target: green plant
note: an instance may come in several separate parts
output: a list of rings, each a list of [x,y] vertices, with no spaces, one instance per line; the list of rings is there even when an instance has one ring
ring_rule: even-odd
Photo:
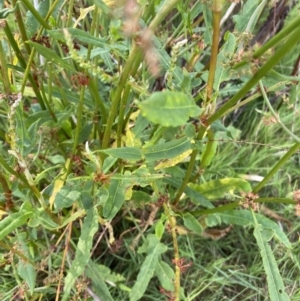
[[[299,150],[300,145],[296,130],[289,129],[282,117],[278,117],[269,98],[276,93],[283,93],[295,82],[290,98],[283,107],[295,103],[299,95],[299,78],[280,67],[299,61],[300,18],[293,12],[299,8],[298,4],[292,9],[283,28],[263,45],[250,47],[249,41],[267,7],[267,1],[245,1],[234,19],[233,30],[222,32],[221,17],[233,5],[222,0],[196,1],[88,1],[83,8],[79,1],[41,1],[38,7],[28,0],[5,7],[1,0],[2,32],[3,40],[0,44],[2,104],[0,133],[2,148],[0,154],[0,180],[3,196],[0,226],[0,248],[11,252],[1,258],[3,269],[13,275],[2,274],[3,299],[48,300],[91,300],[96,296],[102,300],[195,300],[211,285],[223,282],[225,278],[209,277],[214,269],[209,267],[202,277],[204,286],[191,287],[182,277],[187,270],[198,277],[185,257],[181,235],[200,237],[220,238],[232,231],[232,224],[253,229],[254,243],[260,251],[271,300],[289,300],[290,291],[286,290],[270,244],[275,240],[279,249],[290,253],[294,263],[299,266],[289,238],[280,226],[270,218],[272,214],[268,211],[257,212],[261,203],[282,204],[288,208],[299,205],[299,192],[296,185],[282,194],[272,194],[267,185]],[[234,127],[221,117],[231,118],[234,111],[255,101],[263,101],[279,126],[276,132],[288,142],[286,153],[279,159],[268,158],[270,150],[249,156],[249,163],[242,166],[246,169],[257,168],[263,160],[268,160],[268,170],[257,185],[241,177],[232,157],[234,143],[241,143],[246,135],[236,128],[241,125],[250,132],[250,125],[257,131],[260,127],[248,121],[255,115],[250,111],[243,115],[244,121]],[[189,242],[189,253],[197,267],[196,251]],[[241,159],[249,149],[242,147],[237,152]],[[216,260],[214,264],[220,271],[225,261]],[[264,108],[255,109],[270,119]],[[270,136],[266,127],[259,135]],[[156,88],[162,80],[165,88]],[[243,292],[237,288],[236,298]],[[265,295],[256,287],[260,297]],[[205,258],[204,251],[196,250]],[[214,295],[215,300],[225,297]],[[225,139],[231,142],[227,147]]]

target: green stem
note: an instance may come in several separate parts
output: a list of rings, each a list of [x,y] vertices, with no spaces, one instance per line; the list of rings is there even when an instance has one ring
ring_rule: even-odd
[[[72,12],[74,5],[74,0],[69,0],[69,6],[68,13],[68,17],[66,25],[66,27],[71,27],[72,21],[73,12]]]
[[[264,187],[264,186],[276,173],[289,159],[300,147],[300,143],[295,143],[290,149],[279,161],[272,169],[264,178],[253,190],[252,192],[254,193],[258,193],[260,189]]]
[[[10,246],[5,243],[6,242],[0,241],[0,246],[5,249],[18,256],[24,260],[24,262],[29,263],[35,267],[37,270],[38,268],[35,263],[35,262],[31,260],[31,259],[27,257],[20,251],[16,248]]]
[[[262,94],[258,92],[254,94],[233,106],[229,109],[228,108],[227,114],[228,114],[233,111],[234,111],[238,108],[243,106],[259,97]],[[275,91],[279,90],[280,87],[287,83],[288,82],[279,82],[274,85],[268,88],[268,91]]]
[[[139,51],[138,47],[134,44],[131,52],[127,60],[122,73],[116,90],[112,98],[112,102],[107,121],[106,129],[105,130],[102,144],[102,148],[104,149],[108,148],[111,134],[112,127],[119,107],[120,100],[122,96],[123,89],[129,77],[134,62]]]
[[[32,14],[38,21],[40,25],[44,28],[49,30],[51,29],[50,25],[48,25],[46,21],[47,19],[42,17],[37,11],[34,7],[30,1],[26,0],[22,0],[22,2]],[[25,41],[28,39],[24,40]]]
[[[187,170],[185,174],[185,178],[184,178],[181,186],[178,191],[174,200],[173,205],[176,206],[180,200],[180,198],[186,187],[188,183],[194,167],[195,165],[196,159],[198,152],[198,150],[193,150],[193,151],[190,158],[189,164]]]
[[[92,78],[90,79],[89,88],[90,92],[93,96],[95,100],[95,101],[99,107],[99,109],[101,113],[101,117],[103,121],[103,123],[106,123],[107,119],[107,114],[104,102],[99,93],[97,89],[96,83],[94,79]]]
[[[272,204],[276,203],[283,204],[287,204],[296,205],[297,203],[297,201],[291,199],[285,198],[268,197],[259,198],[254,200],[254,202],[259,203],[272,203]]]
[[[205,215],[208,215],[216,213],[223,212],[228,210],[232,210],[240,206],[240,202],[234,202],[214,208],[208,209],[198,210],[189,212],[194,216],[197,217]]]
[[[17,57],[22,68],[26,69],[27,65],[23,56],[15,40],[8,24],[7,22],[4,28],[3,28],[6,35],[9,41],[10,46],[12,47]],[[36,83],[31,74],[28,74],[28,78],[31,84],[32,88],[41,107],[44,111],[46,108],[43,99],[36,84]]]
[[[0,43],[0,55],[1,71],[3,82],[4,89],[6,94],[9,95],[11,95],[12,94],[10,82],[8,73],[8,69],[6,61],[6,52],[5,54],[1,41]]]
[[[150,0],[148,4],[148,6],[143,15],[143,18],[145,22],[145,24],[150,17],[155,15],[155,0]]]
[[[8,207],[12,206],[12,192],[7,183],[6,179],[0,170],[0,183],[2,186],[3,192],[4,192],[3,194],[6,201],[6,207]]]
[[[77,109],[76,117],[77,121],[75,133],[73,146],[72,151],[72,155],[75,155],[76,153],[77,148],[79,139],[79,135],[81,130],[82,124],[82,116],[84,104],[84,99],[85,87],[82,87],[81,90],[79,102]],[[72,163],[72,160],[71,161]],[[70,165],[71,167],[71,164]]]
[[[171,215],[169,207],[164,202],[163,207],[166,215],[170,226],[173,240],[174,252],[175,275],[174,284],[175,289],[174,292],[174,297],[175,297],[174,301],[179,301],[180,299],[180,275],[179,260],[180,260],[178,243],[177,239],[176,226],[176,218]]]
[[[177,193],[173,202],[173,204],[175,207],[178,203],[180,199],[180,198],[184,191],[188,183],[192,173],[194,166],[195,166],[196,158],[198,154],[198,149],[194,149],[192,153],[190,159],[188,167],[184,178],[182,184],[179,189]],[[206,132],[206,128],[203,126],[201,126],[198,133],[197,138],[198,141],[201,141],[203,138]]]
[[[109,112],[107,123],[103,138],[102,147],[104,149],[108,148],[113,123],[117,114],[118,108],[122,94],[124,88],[129,77],[130,73],[134,76],[136,72],[132,72],[132,66],[138,62],[136,61],[140,61],[140,51],[136,45],[133,45],[131,52],[128,58],[122,73],[121,72],[120,80],[118,84],[117,88],[112,98],[111,108]],[[154,31],[158,26],[166,17],[169,13],[180,0],[170,0],[164,2],[164,3],[150,24],[148,28],[149,30]]]
[[[292,34],[290,34],[288,39],[284,45],[261,67],[243,87],[225,104],[206,121],[210,124],[225,115],[230,108],[234,105],[254,87],[260,79],[264,76],[277,64],[279,60],[283,57],[298,43],[300,39],[300,27],[296,30],[294,30]]]
[[[120,105],[119,115],[118,119],[117,132],[117,147],[121,147],[121,142],[123,127],[123,122],[126,105],[129,96],[130,90],[130,85],[126,85],[122,98]]]
[[[204,153],[201,160],[200,167],[201,170],[205,168],[208,165],[209,157],[211,153],[214,141],[214,135],[212,129],[210,129],[212,128],[208,129],[207,134],[208,139]]]
[[[28,188],[31,188],[31,186],[28,182],[25,176],[16,172],[13,168],[10,167],[2,157],[1,155],[0,158],[0,163],[3,168],[9,173],[13,175],[17,178],[21,180]]]
[[[23,21],[23,19],[21,15],[19,6],[17,6],[17,2],[18,4],[22,3],[20,1],[12,0],[12,4],[15,8],[16,7],[15,15],[18,25],[19,31],[21,35],[22,39],[24,43],[25,49],[27,53],[28,54],[29,54],[31,50],[29,44],[25,43],[28,39],[28,38],[25,27]]]
[[[24,175],[19,173],[18,173],[8,165],[4,159],[0,156],[0,163],[3,168],[9,173],[15,176],[16,178],[21,180],[33,193],[37,198],[43,208],[46,208],[46,204],[45,204],[41,194],[40,193],[38,189],[34,186],[30,185],[28,181]]]
[[[164,3],[149,26],[149,29],[153,31],[157,28],[160,23],[165,20],[165,19],[169,13],[177,4],[180,0],[167,0],[169,1],[165,1]]]
[[[212,101],[212,96],[214,80],[217,62],[218,51],[220,30],[221,10],[216,10],[218,11],[213,11],[213,37],[211,53],[210,62],[209,72],[207,84],[207,89],[206,104]]]

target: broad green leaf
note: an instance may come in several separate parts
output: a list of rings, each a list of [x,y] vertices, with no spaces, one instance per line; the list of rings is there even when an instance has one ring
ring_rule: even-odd
[[[14,116],[16,124],[16,134],[18,138],[16,142],[18,146],[23,157],[25,157],[31,152],[32,148],[36,145],[36,141],[38,137],[38,136],[34,135],[30,136],[29,133],[29,129],[27,130],[25,125],[24,114],[23,109],[19,106],[16,111],[16,113]],[[37,129],[37,124],[35,124],[35,128]]]
[[[72,71],[74,71],[73,65],[67,62],[67,61],[62,59],[56,52],[37,43],[32,41],[27,41],[27,43],[28,43],[34,47],[39,53],[49,61],[54,63],[63,68]]]
[[[107,189],[103,187],[102,187],[97,191],[96,196],[96,204],[99,205],[104,205],[107,200],[109,196],[109,193]]]
[[[38,126],[44,125],[48,125],[49,123],[53,121],[53,118],[50,116],[48,111],[38,111],[38,112],[30,114],[26,120],[26,126],[29,127],[33,124],[37,122]]]
[[[148,162],[159,160],[170,159],[178,156],[193,148],[194,144],[194,141],[189,139],[185,137],[182,138],[176,139],[175,139],[171,141],[144,148],[142,151],[145,158]]]
[[[116,215],[121,208],[125,200],[126,185],[124,184],[122,179],[111,179],[108,190],[109,194],[109,196],[103,207],[103,214],[105,218],[109,220],[113,219],[115,215]]]
[[[84,143],[84,142],[89,140],[89,137],[92,131],[92,129],[94,125],[92,122],[86,122],[82,127],[80,133],[79,132],[78,142],[79,144]]]
[[[76,212],[71,214],[70,216],[63,219],[63,221],[62,221],[60,226],[55,229],[58,229],[63,228],[71,222],[72,222],[79,218],[83,217],[86,213],[86,211],[82,209],[83,210],[76,211]]]
[[[97,296],[102,300],[109,301],[114,301],[105,282],[106,279],[105,279],[98,266],[98,265],[91,261],[90,261],[88,265],[87,264],[86,273],[87,277],[91,279],[93,287]]]
[[[224,197],[224,194],[233,194],[236,190],[245,192],[249,192],[251,191],[251,187],[249,183],[245,180],[236,178],[223,178],[225,179],[214,180],[201,184],[194,184],[190,183],[189,186],[190,187],[195,190],[199,192],[207,198],[211,200],[212,200]]]
[[[210,227],[218,225],[222,223],[239,225],[240,226],[245,226],[254,225],[252,213],[248,210],[229,210],[223,213],[213,214],[206,217],[206,224]],[[255,212],[255,216],[259,224],[260,224],[265,228],[272,229],[276,238],[288,248],[291,248],[291,244],[289,240],[286,235],[278,224],[261,214]]]
[[[184,224],[186,228],[198,234],[202,234],[203,230],[202,226],[201,225],[197,219],[191,214],[189,213],[185,213],[183,216]]]
[[[93,198],[90,190],[85,190],[81,192],[80,201],[81,204],[83,209],[87,210],[86,211],[92,208],[94,204],[94,200]]]
[[[105,175],[110,169],[117,161],[119,159],[111,157],[107,157],[107,159],[106,157],[103,163],[102,170]]]
[[[17,268],[18,273],[23,280],[25,281],[29,288],[31,294],[32,296],[36,283],[36,277],[37,273],[35,267],[30,263],[25,261],[21,258],[19,258],[19,260]],[[25,240],[26,240],[27,235],[24,233],[18,233],[17,236],[18,245],[23,254],[27,257],[31,259],[32,259],[32,256],[31,256],[27,245]]]
[[[123,175],[118,174],[111,177],[110,182],[108,189],[109,193],[109,196],[103,207],[103,215],[106,219],[110,220],[114,218],[114,217],[118,212],[121,208],[125,200],[130,199],[132,194],[132,186],[136,185],[144,187],[144,186],[148,185],[157,179],[164,177],[164,174],[150,174],[147,168],[142,167],[137,169],[132,175],[130,171],[126,171]]]
[[[143,191],[139,190],[135,191],[135,189],[132,193],[131,201],[132,200],[138,202],[148,203],[152,201],[152,200],[151,196],[147,193]]]
[[[105,49],[97,47],[98,48],[92,49],[90,56],[90,59],[92,59],[99,55],[100,56],[105,55],[103,54],[109,53],[110,50],[109,49]],[[87,49],[82,48],[79,52],[78,50],[78,55],[83,57],[87,57],[87,55],[89,52],[89,50]]]
[[[161,173],[154,174],[150,173],[149,169],[142,166],[143,167],[141,167],[137,169],[132,173],[130,171],[126,171],[123,175],[121,174],[116,174],[111,177],[111,179],[121,180],[126,181],[127,184],[132,186],[137,185],[143,187],[144,187],[150,184],[154,181],[165,177],[165,175]]]
[[[37,227],[40,225],[41,225],[47,229],[51,229],[52,230],[57,228],[61,225],[59,225],[51,219],[50,215],[43,209],[36,209],[35,212],[34,217],[29,220],[28,225],[30,227]]]
[[[71,290],[74,286],[76,279],[84,273],[85,267],[88,263],[90,259],[90,251],[92,247],[94,234],[98,231],[98,213],[96,208],[92,208],[87,211],[87,215],[85,218],[82,226],[81,233],[77,246],[75,257],[73,261],[65,279],[64,292],[62,300],[63,301],[69,300],[69,295]]]
[[[188,137],[193,139],[196,135],[196,130],[194,125],[190,123],[191,124],[187,124],[187,125],[184,129],[184,134]]]
[[[217,62],[217,66],[215,75],[214,86],[215,91],[219,91],[220,84],[224,81],[230,80],[232,77],[231,70],[228,66],[229,62],[230,62],[235,51],[236,45],[236,39],[233,33],[227,32],[225,36],[226,43],[224,45],[218,55]]]
[[[73,37],[84,43],[88,44],[89,45],[93,45],[105,49],[108,45],[105,39],[104,38],[96,37],[92,35],[85,31],[75,28],[67,28],[67,29],[71,35]],[[63,40],[64,42],[65,38],[64,33],[60,30],[49,30],[48,32],[51,37],[56,39],[59,40]]]
[[[213,20],[212,11],[210,8],[207,4],[202,4],[203,15],[205,22],[204,40],[205,44],[209,44],[209,46],[212,42],[212,34],[213,28],[212,29]]]
[[[166,263],[161,260],[158,260],[155,270],[155,273],[159,280],[162,287],[166,290],[172,292],[174,291],[174,282],[175,274],[173,269]]]
[[[155,233],[156,237],[160,240],[162,237],[165,231],[165,224],[166,216],[163,214],[162,214],[159,220],[156,222],[155,227]]]
[[[148,99],[138,104],[142,115],[150,121],[156,124],[159,124],[166,127],[174,127],[184,125],[190,117],[195,117],[201,113],[201,109],[196,105],[193,99],[189,96],[185,94],[178,92],[166,91],[161,92],[156,92],[151,95]]]
[[[112,272],[111,269],[104,265],[93,263],[97,268],[97,270],[101,273],[102,277],[102,279],[104,279],[113,286],[117,283],[121,283],[120,282],[125,280],[125,278],[123,275],[116,273]]]
[[[254,235],[256,239],[258,247],[259,247],[263,262],[264,268],[267,278],[269,294],[271,301],[289,301],[290,299],[286,292],[275,258],[270,246],[269,242],[273,236],[274,232],[270,229],[265,229],[261,224],[256,224],[254,228]]]
[[[140,149],[135,147],[122,147],[118,148],[113,148],[101,150],[101,152],[102,152],[110,156],[126,160],[138,161],[142,159],[142,154]]]
[[[19,212],[13,213],[6,217],[2,220],[0,222],[0,241],[4,238],[10,233],[19,227],[27,223],[27,220],[33,216],[34,215],[33,210],[29,202],[24,202]]]
[[[29,288],[31,294],[32,296],[35,287],[36,281],[36,271],[35,267],[31,264],[22,260],[19,260],[18,266],[17,269],[19,276],[25,281]]]
[[[145,292],[150,281],[153,276],[159,259],[161,254],[167,251],[167,247],[163,244],[159,242],[155,235],[150,234],[147,236],[147,240],[143,246],[139,249],[139,253],[142,252],[147,252],[147,255],[141,267],[135,283],[131,290],[129,295],[130,301],[134,301],[138,300],[143,297],[144,293]]]
[[[137,138],[141,138],[142,133],[149,125],[149,121],[144,117],[143,117],[140,113],[135,121],[134,127],[133,127],[132,131],[136,137]]]
[[[163,222],[160,219],[155,225],[155,234],[158,239],[161,239],[165,230],[165,226]]]
[[[192,201],[195,205],[200,205],[207,208],[214,208],[214,205],[202,194],[193,188],[188,186],[187,186],[184,191],[186,195],[190,197]],[[182,181],[173,177],[169,177],[171,178],[164,178],[164,180],[163,181],[173,186],[178,189],[180,188]]]
[[[248,24],[248,22],[256,9],[261,1],[259,0],[253,0],[251,1],[246,1],[243,6],[243,8],[238,15],[234,15],[233,17],[233,21],[236,23],[234,31],[243,32],[244,32]]]
[[[32,36],[37,32],[40,27],[41,24],[39,22],[32,13],[28,10],[26,15],[26,19],[25,23],[27,31],[31,34],[29,35]],[[44,0],[38,4],[37,11],[38,14],[43,18],[45,18],[49,10],[50,2],[50,0]]]
[[[76,185],[68,185],[68,184],[64,186],[56,193],[54,202],[55,210],[58,211],[64,208],[67,208],[73,205],[73,203],[77,201],[80,198],[81,192],[76,189],[80,188],[75,186]]]

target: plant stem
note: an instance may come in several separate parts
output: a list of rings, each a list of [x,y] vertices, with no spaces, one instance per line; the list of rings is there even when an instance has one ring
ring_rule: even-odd
[[[20,12],[20,8],[19,5],[16,9],[15,14],[16,19],[21,36],[24,43],[25,49],[28,55],[29,54],[31,50],[29,44],[25,43],[28,39],[28,38],[25,27],[23,21],[23,19]],[[17,6],[17,2],[16,0],[12,0],[12,4],[15,8]]]
[[[127,84],[124,90],[124,92],[122,96],[122,100],[121,100],[119,113],[117,129],[117,147],[121,147],[121,142],[123,127],[124,111],[125,113],[126,104],[129,96],[130,90],[130,85]]]
[[[197,217],[205,215],[208,215],[220,212],[229,211],[227,210],[232,210],[240,206],[240,202],[234,202],[227,204],[214,208],[199,210],[189,212],[194,216]]]
[[[15,53],[16,57],[17,57],[22,68],[26,69],[27,65],[23,56],[16,42],[8,24],[7,22],[3,29],[9,41],[10,46],[12,47]],[[32,88],[37,98],[38,102],[43,110],[47,109],[46,108],[42,97],[40,93],[36,83],[33,78],[31,74],[28,74],[28,78],[32,86]]]
[[[184,178],[181,186],[179,189],[173,202],[173,206],[176,206],[178,203],[182,194],[184,191],[188,183],[192,173],[193,169],[195,165],[197,154],[198,156],[198,149],[194,149],[191,155],[188,167]],[[197,137],[197,140],[200,141],[202,140],[206,132],[206,129],[203,125],[199,130]]]
[[[165,213],[168,218],[168,220],[171,230],[173,242],[174,252],[175,275],[174,284],[174,289],[175,287],[174,293],[174,297],[175,297],[174,301],[179,301],[180,299],[180,269],[178,264],[180,259],[179,252],[176,229],[176,221],[175,217],[171,215],[170,210],[167,204],[164,203],[163,206]]]
[[[22,0],[22,2],[28,9],[32,14],[38,21],[40,25],[44,28],[49,30],[51,29],[50,25],[47,24],[47,19],[43,17],[37,12],[35,8],[29,0]],[[27,39],[23,41],[25,42]]]
[[[118,84],[117,88],[113,96],[112,97],[112,102],[107,121],[106,129],[105,130],[102,144],[102,148],[104,149],[108,148],[113,123],[115,119],[118,109],[123,90],[124,87],[129,77],[130,72],[136,57],[138,54],[139,50],[137,46],[135,45],[134,44],[131,52],[127,60],[124,68],[122,74],[121,72],[120,80]]]
[[[213,7],[213,37],[211,53],[208,78],[207,87],[206,104],[210,103],[212,100],[212,96],[214,80],[216,68],[218,52],[220,30],[221,10],[219,6],[216,5],[216,7]],[[219,0],[215,1],[213,2],[219,2],[217,1]]]
[[[202,157],[200,165],[200,169],[204,169],[209,163],[209,157],[212,150],[212,148],[214,141],[214,135],[212,129],[208,129],[207,131],[207,135],[208,139],[205,150]]]
[[[164,21],[167,16],[171,10],[175,7],[180,0],[168,0],[167,2],[166,0],[158,12],[155,17],[150,24],[149,27],[150,30],[154,31],[162,21]]]
[[[0,55],[1,71],[3,82],[3,84],[6,95],[10,95],[12,94],[10,80],[9,81],[8,69],[6,59],[6,52],[5,54],[1,41],[0,44]]]
[[[9,208],[13,206],[12,199],[12,192],[9,187],[7,183],[6,179],[0,170],[0,183],[2,186],[3,192],[4,192],[3,194],[6,201],[6,206],[8,210]]]
[[[122,93],[131,72],[132,77],[136,74],[132,68],[140,59],[140,51],[135,43],[132,48],[131,52],[128,58],[122,73],[121,72],[120,80],[117,87],[116,91],[112,97],[112,101],[111,108],[109,112],[107,123],[103,138],[102,147],[104,149],[108,148],[113,123],[117,114],[118,109],[119,105],[122,95]],[[180,0],[170,0],[164,2],[164,3],[150,24],[148,28],[149,30],[154,31],[158,26],[166,17],[172,9]]]

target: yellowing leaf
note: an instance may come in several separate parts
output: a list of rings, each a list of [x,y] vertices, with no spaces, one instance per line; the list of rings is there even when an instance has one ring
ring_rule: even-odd
[[[237,190],[246,192],[250,192],[251,188],[250,184],[246,181],[242,179],[234,178],[222,178],[224,179],[213,180],[199,185],[190,183],[189,186],[190,187],[195,190],[199,192],[204,196],[209,199],[216,199],[224,197],[225,194],[232,194]]]
[[[95,9],[95,5],[82,9],[80,7],[80,14],[79,18],[76,21],[73,26],[73,28],[76,28],[79,22],[85,18],[89,12],[93,11]]]
[[[158,163],[154,168],[154,170],[157,170],[165,168],[174,166],[181,162],[185,159],[191,154],[193,150],[191,149],[190,149],[179,155],[171,159],[167,159]]]
[[[60,173],[60,174],[56,180],[55,179],[53,191],[51,197],[50,195],[49,202],[50,208],[52,208],[57,194],[59,191],[63,186],[65,182],[65,180],[67,176],[67,172],[70,165],[70,159],[67,159],[65,166]]]

